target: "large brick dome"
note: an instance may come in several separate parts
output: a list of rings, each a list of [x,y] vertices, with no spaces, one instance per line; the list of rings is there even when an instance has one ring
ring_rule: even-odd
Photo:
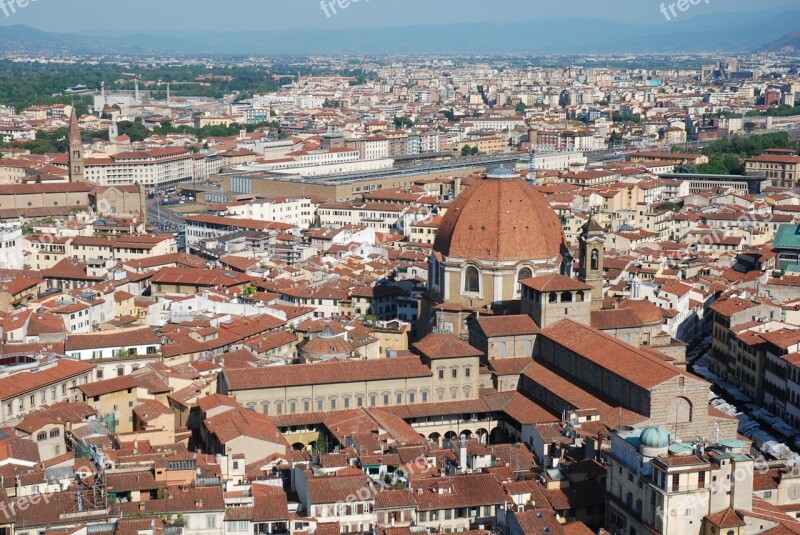
[[[433,250],[448,258],[461,258],[470,260],[500,262],[530,260],[544,260],[559,258],[566,248],[563,228],[559,219],[542,195],[537,192],[532,185],[506,169],[502,168],[489,172],[486,178],[468,188],[458,196],[446,213],[437,232]]]

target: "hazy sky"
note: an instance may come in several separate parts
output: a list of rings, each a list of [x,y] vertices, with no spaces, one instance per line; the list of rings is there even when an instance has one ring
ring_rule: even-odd
[[[29,4],[13,13],[0,11],[0,25],[22,24],[48,31],[67,33],[76,31],[121,30],[129,31],[175,29],[242,30],[261,30],[302,27],[345,28],[399,26],[430,23],[480,22],[501,22],[550,19],[592,18],[656,24],[666,23],[659,9],[662,0],[352,0],[347,8],[328,8],[327,16],[320,6],[320,0],[29,0]],[[797,0],[692,0],[700,2],[681,15],[686,18],[728,11],[750,11],[786,7],[797,7]],[[11,4],[21,0],[4,0]]]

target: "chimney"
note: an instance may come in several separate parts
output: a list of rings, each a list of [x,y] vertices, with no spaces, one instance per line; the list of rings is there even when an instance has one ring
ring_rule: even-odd
[[[466,437],[463,433],[460,437],[459,446],[459,465],[462,472],[465,472],[467,469],[467,441]]]
[[[202,509],[203,505],[203,503],[202,499],[197,499],[195,502],[196,508],[201,509]]]

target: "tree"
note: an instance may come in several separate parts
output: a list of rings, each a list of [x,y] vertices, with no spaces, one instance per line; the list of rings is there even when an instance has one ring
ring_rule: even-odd
[[[409,128],[414,125],[414,121],[406,115],[401,117],[394,117],[394,123],[397,128]]]
[[[472,155],[478,155],[480,151],[479,150],[478,146],[475,146],[471,148],[470,153]]]
[[[515,107],[515,110],[518,115],[525,115],[525,113],[528,108],[528,106],[524,104],[524,103],[520,101]]]
[[[640,115],[628,114],[613,114],[613,123],[624,122],[629,122],[640,123],[641,119]]]
[[[318,454],[324,454],[328,453],[328,448],[327,439],[326,435],[322,432],[320,432],[315,443],[314,451]]]
[[[117,124],[119,133],[121,135],[126,135],[130,138],[132,142],[141,142],[151,135],[151,133],[144,124],[141,118],[137,117],[134,122],[128,121],[122,121]]]
[[[461,150],[462,156],[469,156],[471,153],[471,147],[468,145],[464,145]]]

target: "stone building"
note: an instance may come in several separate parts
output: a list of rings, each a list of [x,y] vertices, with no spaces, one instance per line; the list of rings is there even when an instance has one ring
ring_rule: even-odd
[[[429,262],[428,288],[422,304],[420,327],[423,332],[439,331],[467,337],[467,317],[476,312],[501,313],[511,308],[520,297],[520,281],[539,275],[568,272],[571,261],[560,221],[545,199],[527,182],[506,168],[498,168],[460,194],[445,215],[437,232]]]

